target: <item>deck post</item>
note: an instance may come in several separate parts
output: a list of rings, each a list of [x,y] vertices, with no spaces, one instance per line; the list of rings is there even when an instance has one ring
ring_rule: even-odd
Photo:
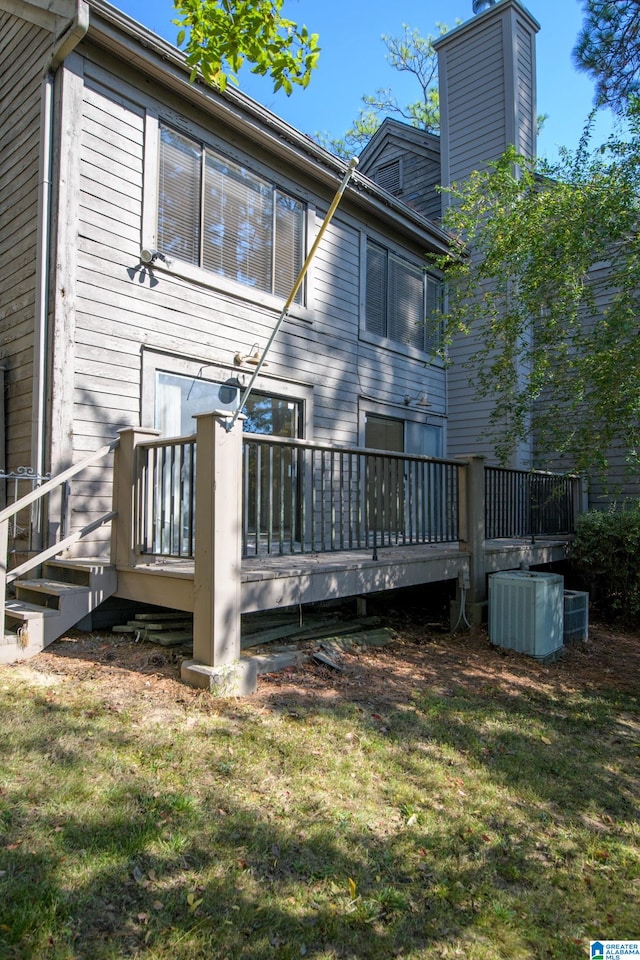
[[[117,514],[112,523],[111,553],[112,563],[119,567],[129,568],[135,565],[136,547],[134,536],[134,495],[137,476],[136,447],[142,442],[155,439],[160,435],[160,431],[152,428],[132,427],[119,430],[119,443],[114,452],[112,510]]]
[[[254,661],[240,660],[242,488],[242,431],[240,423],[227,432],[224,415],[213,413],[197,415],[195,515],[196,519],[194,582],[194,660],[182,663],[181,678],[192,686],[204,687],[222,695],[241,695],[255,692],[257,671]]]
[[[485,549],[486,545],[485,514],[485,457],[478,455],[461,458],[465,465],[461,473],[460,501],[460,549],[469,552],[469,578],[461,577],[457,583],[456,597],[451,606],[451,627],[460,626],[466,619],[470,625],[481,624],[487,597]]]
[[[580,475],[573,480],[574,487],[573,510],[573,532],[575,532],[580,515],[589,511],[589,501],[587,480],[584,475]]]

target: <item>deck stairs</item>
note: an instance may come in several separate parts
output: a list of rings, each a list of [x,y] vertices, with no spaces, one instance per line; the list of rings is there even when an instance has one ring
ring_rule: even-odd
[[[0,665],[34,656],[71,628],[115,592],[117,584],[115,567],[95,560],[86,561],[56,559],[43,563],[42,578],[14,580],[15,597],[5,602],[5,631],[0,640]]]

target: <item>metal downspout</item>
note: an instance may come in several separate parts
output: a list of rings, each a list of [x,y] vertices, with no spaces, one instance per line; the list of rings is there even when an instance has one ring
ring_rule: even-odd
[[[77,0],[76,14],[67,30],[57,39],[45,73],[41,109],[41,157],[38,210],[38,225],[36,271],[36,294],[34,328],[34,348],[32,414],[32,465],[37,475],[42,476],[45,471],[46,447],[46,405],[48,389],[47,376],[48,313],[52,228],[52,184],[54,133],[53,115],[55,74],[58,68],[85,36],[89,27],[89,8],[85,0]]]

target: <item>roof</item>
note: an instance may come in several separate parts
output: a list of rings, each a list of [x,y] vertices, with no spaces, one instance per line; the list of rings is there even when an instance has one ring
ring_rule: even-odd
[[[438,134],[414,126],[408,123],[387,117],[367,144],[360,153],[360,163],[369,167],[376,161],[379,154],[390,138],[406,144],[414,152],[422,152],[431,155],[434,160],[439,160],[440,154],[440,138]]]
[[[200,80],[190,81],[191,69],[181,51],[104,0],[87,0],[90,11],[88,38],[160,83],[176,91],[211,116],[239,131],[273,156],[278,157],[331,190],[336,188],[346,169],[346,162],[332,154],[295,128],[242,92],[228,87],[223,93]],[[356,170],[350,183],[345,199],[397,229],[433,252],[446,252],[451,241],[443,229],[415,211]]]

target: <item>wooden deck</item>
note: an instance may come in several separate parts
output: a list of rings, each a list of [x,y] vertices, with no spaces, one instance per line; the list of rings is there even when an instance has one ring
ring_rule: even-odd
[[[371,549],[339,552],[249,558],[241,562],[241,613],[247,613],[352,596],[358,596],[422,584],[455,580],[469,575],[470,553],[458,544],[427,544],[408,547],[378,548],[375,561]],[[125,569],[119,567],[117,596],[187,611],[194,610],[194,563],[189,560],[155,558]],[[552,563],[564,559],[568,537],[535,540],[495,540],[486,542],[485,562],[488,573],[519,568],[522,563],[532,566]]]

